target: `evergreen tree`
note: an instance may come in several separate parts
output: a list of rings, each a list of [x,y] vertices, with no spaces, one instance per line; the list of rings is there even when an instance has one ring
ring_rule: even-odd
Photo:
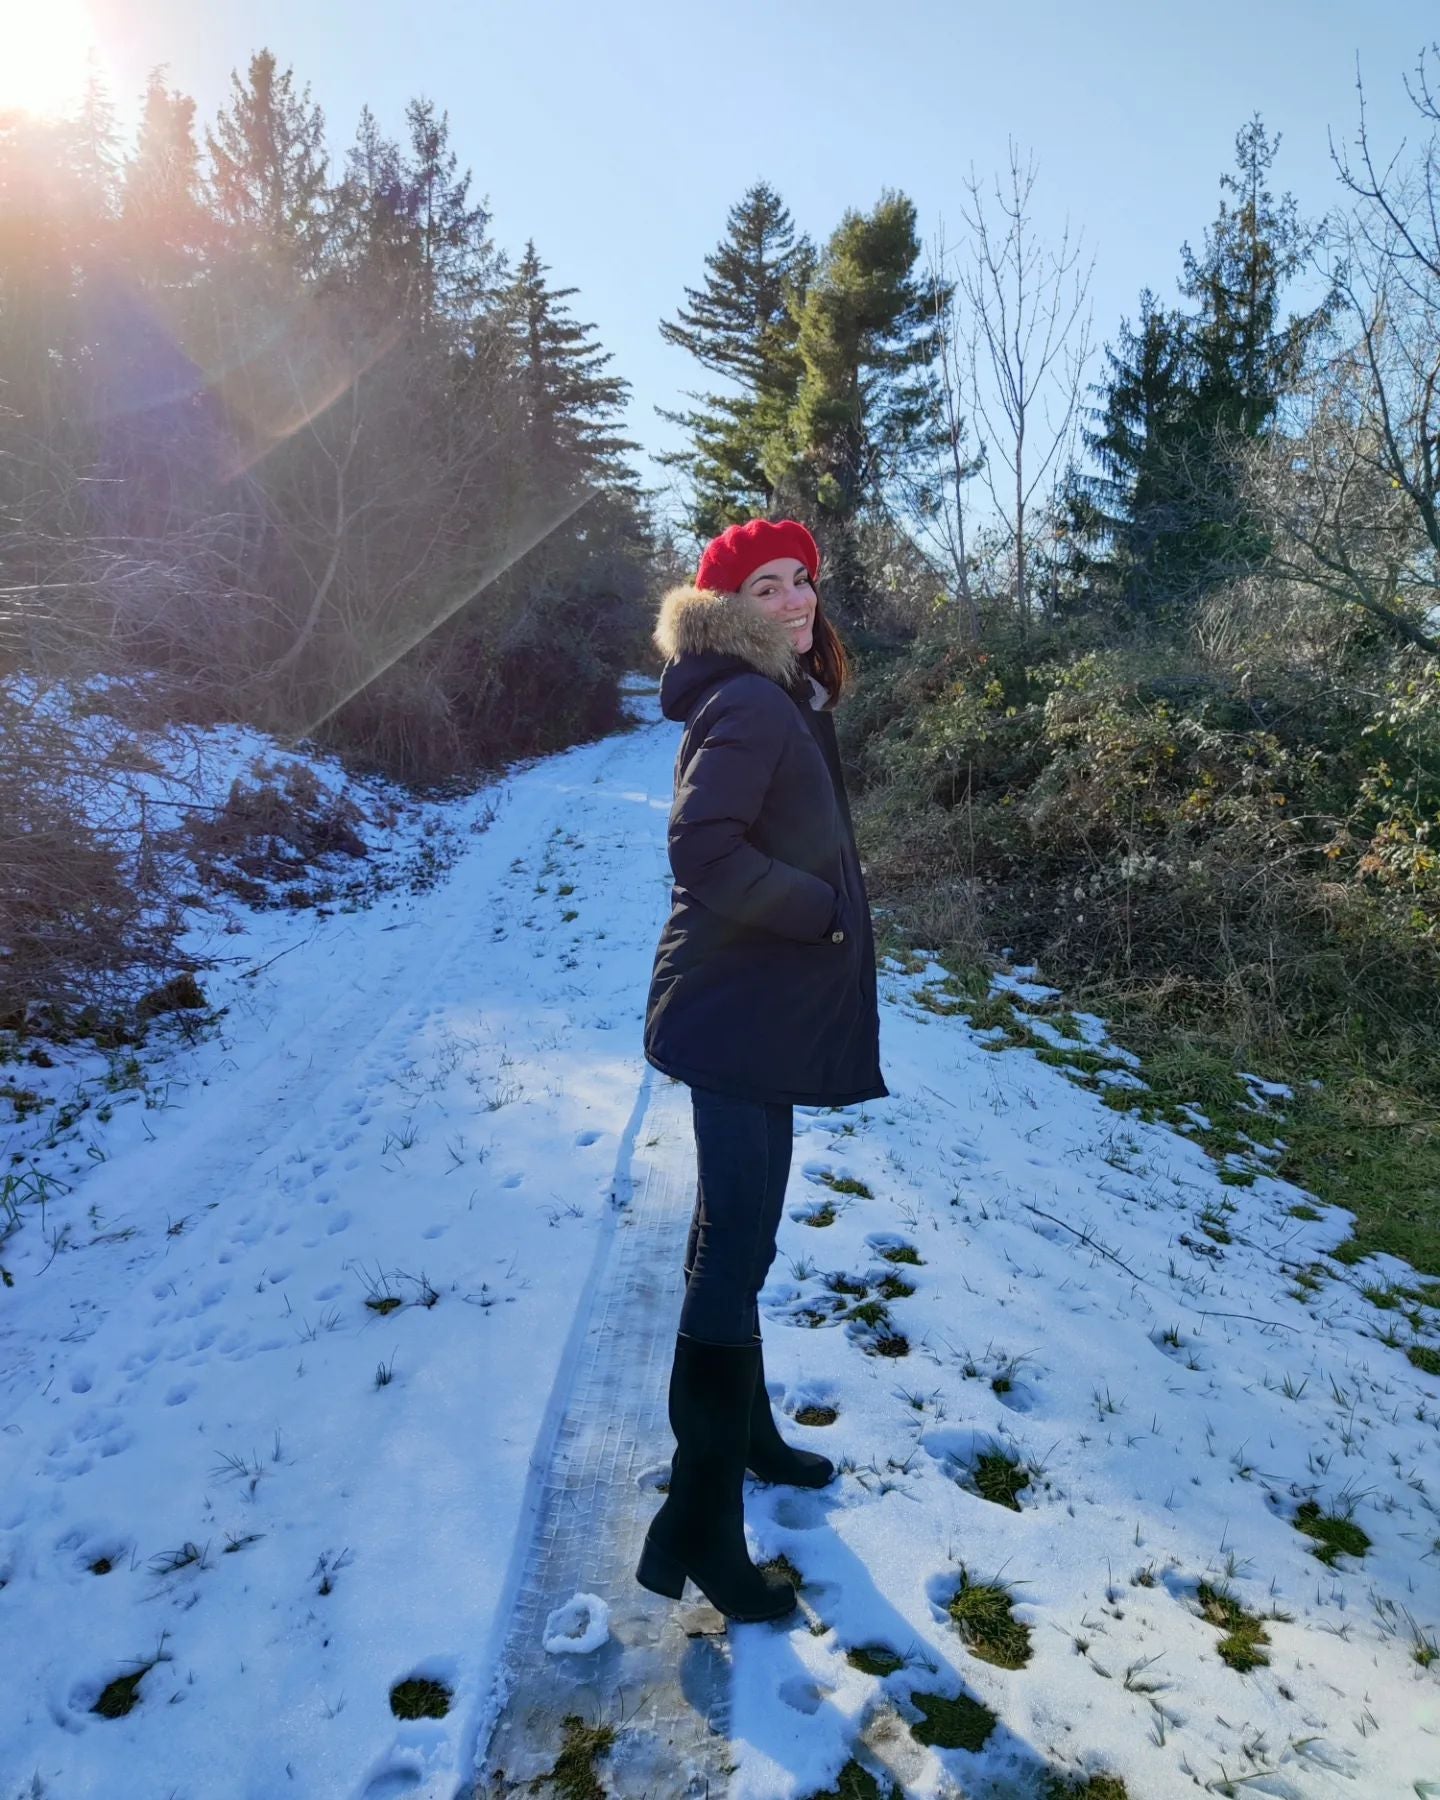
[[[275,55],[266,48],[252,57],[245,82],[232,72],[230,106],[219,113],[214,131],[206,133],[212,202],[230,248],[238,252],[277,258],[301,274],[315,274],[323,262],[328,232],[328,201],[323,111],[311,101],[308,84],[297,95],[291,70],[278,71]]]
[[[459,172],[457,155],[450,145],[448,116],[427,99],[417,98],[408,103],[409,155],[403,169],[419,244],[424,315],[428,323],[441,318],[459,326],[472,319],[495,269],[493,248],[485,234],[490,214],[483,204],[472,205],[469,198],[470,171]]]
[[[595,326],[575,321],[563,302],[579,290],[574,287],[552,289],[545,280],[545,269],[532,241],[528,241],[516,275],[500,301],[509,329],[524,399],[528,458],[538,486],[546,495],[567,495],[584,486],[634,490],[636,477],[621,454],[641,446],[616,435],[611,420],[627,403],[630,384],[622,378],[600,373],[613,356],[588,340]]]
[[[1102,472],[1072,497],[1072,516],[1082,538],[1102,546],[1101,583],[1132,607],[1159,608],[1192,600],[1208,588],[1256,566],[1265,553],[1265,537],[1242,503],[1237,478],[1237,447],[1270,431],[1281,401],[1334,308],[1329,296],[1311,312],[1281,319],[1282,290],[1305,264],[1317,234],[1301,222],[1293,196],[1275,199],[1265,182],[1279,146],[1256,116],[1236,134],[1236,172],[1221,175],[1221,206],[1198,254],[1185,243],[1180,290],[1193,312],[1163,311],[1148,292],[1142,297],[1139,329],[1123,326],[1117,350],[1107,350],[1111,373],[1089,442]]]
[[[123,172],[120,205],[123,249],[133,276],[143,284],[168,288],[178,285],[197,272],[207,235],[194,126],[195,102],[187,96],[168,90],[158,68],[149,79],[134,151]]]
[[[1236,135],[1236,173],[1221,175],[1221,188],[1237,198],[1234,207],[1223,197],[1215,223],[1207,229],[1202,253],[1197,256],[1186,243],[1182,248],[1184,273],[1179,286],[1184,297],[1198,303],[1192,334],[1197,362],[1196,395],[1201,424],[1251,437],[1259,436],[1270,424],[1280,398],[1302,367],[1306,349],[1333,312],[1333,300],[1327,299],[1311,313],[1280,319],[1281,290],[1305,265],[1320,232],[1301,223],[1296,200],[1288,192],[1277,202],[1264,183],[1281,141],[1268,136],[1258,113]]]
[[[68,164],[74,179],[79,210],[78,219],[88,240],[76,247],[84,253],[94,253],[100,246],[118,212],[121,162],[114,107],[92,54],[83,93],[68,131]]]
[[[738,394],[687,394],[700,403],[698,410],[656,412],[688,433],[689,446],[658,455],[657,462],[684,470],[692,486],[691,529],[703,540],[733,520],[767,512],[776,493],[763,465],[764,445],[782,425],[795,399],[801,372],[795,304],[803,298],[815,265],[815,250],[806,236],[797,237],[789,211],[768,183],[754,184],[727,215],[726,236],[706,258],[704,286],[685,290],[689,304],[659,326],[663,340],[687,351],[709,371],[737,385]]]
[[[421,255],[413,188],[406,177],[398,144],[383,135],[368,104],[362,110],[354,142],[346,154],[345,173],[334,196],[335,252],[344,275],[367,302],[389,318],[400,316],[412,302],[417,304],[421,284]]]
[[[1104,396],[1104,405],[1090,410],[1099,428],[1083,434],[1100,467],[1100,475],[1071,480],[1069,528],[1084,542],[1102,549],[1098,565],[1108,579],[1106,585],[1132,608],[1174,585],[1170,558],[1182,536],[1181,483],[1170,459],[1178,453],[1194,403],[1194,370],[1188,323],[1178,312],[1163,309],[1149,289],[1142,291],[1138,327],[1122,319],[1117,347],[1105,346],[1110,378],[1093,390]]]
[[[828,542],[832,589],[840,605],[862,610],[853,530],[862,512],[882,501],[891,482],[948,442],[940,415],[933,365],[942,343],[938,316],[950,299],[948,283],[938,292],[914,271],[920,251],[914,203],[900,193],[887,191],[869,216],[848,209],[831,238],[802,303],[795,308],[802,374],[793,408],[764,446],[764,466],[770,481],[811,510]]]

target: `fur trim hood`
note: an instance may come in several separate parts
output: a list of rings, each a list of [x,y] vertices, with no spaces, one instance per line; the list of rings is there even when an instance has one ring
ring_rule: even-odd
[[[787,688],[797,680],[800,672],[799,655],[786,628],[745,597],[683,584],[669,589],[662,597],[652,641],[668,660],[688,654],[709,654],[738,657]]]

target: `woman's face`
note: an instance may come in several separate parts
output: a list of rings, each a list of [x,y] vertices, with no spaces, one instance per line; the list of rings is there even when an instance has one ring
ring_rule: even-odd
[[[793,556],[785,556],[765,563],[751,573],[742,584],[739,592],[750,597],[763,612],[780,620],[789,629],[797,650],[803,652],[811,648],[813,641],[813,625],[817,599],[816,591],[805,565]]]

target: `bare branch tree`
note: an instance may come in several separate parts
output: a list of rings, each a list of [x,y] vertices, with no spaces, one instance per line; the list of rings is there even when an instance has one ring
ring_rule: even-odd
[[[1022,165],[1017,144],[1010,140],[1008,171],[995,179],[988,198],[973,170],[966,183],[971,203],[961,210],[972,235],[969,258],[960,267],[957,284],[969,307],[969,401],[985,432],[983,472],[993,503],[1005,523],[1012,547],[1016,606],[1022,623],[1029,611],[1027,523],[1043,483],[1052,484],[1064,466],[1072,437],[1084,368],[1090,353],[1090,316],[1086,306],[1094,257],[1082,269],[1080,239],[1066,223],[1057,251],[1048,251],[1037,239],[1030,205],[1038,173],[1033,155]]]
[[[1330,145],[1339,178],[1356,202],[1351,212],[1334,217],[1328,237],[1328,268],[1355,329],[1356,352],[1367,378],[1357,396],[1352,424],[1355,452],[1412,510],[1424,539],[1424,553],[1409,564],[1389,596],[1367,595],[1333,540],[1328,567],[1359,603],[1376,612],[1376,600],[1391,610],[1380,614],[1399,636],[1434,650],[1434,627],[1440,602],[1440,101],[1424,51],[1406,91],[1429,132],[1408,163],[1402,161],[1404,145],[1382,165],[1371,142],[1363,85],[1357,69],[1359,116],[1353,153]],[[1408,590],[1416,609],[1395,610]],[[1440,43],[1427,53],[1440,59]]]
[[[968,447],[969,422],[963,401],[968,379],[957,289],[941,274],[948,257],[943,222],[926,254],[926,285],[938,342],[934,370],[943,442],[936,452],[935,464],[907,488],[906,497],[915,535],[931,544],[951,570],[959,603],[958,614],[962,635],[973,644],[979,637],[979,613],[972,583],[966,528],[966,486],[979,472],[983,459]]]

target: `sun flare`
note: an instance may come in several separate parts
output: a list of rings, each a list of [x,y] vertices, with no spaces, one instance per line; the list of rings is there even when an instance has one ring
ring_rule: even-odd
[[[104,74],[100,47],[89,13],[82,0],[11,0],[0,8],[0,112],[19,109],[42,117],[66,113],[76,104],[84,90],[92,52]]]

